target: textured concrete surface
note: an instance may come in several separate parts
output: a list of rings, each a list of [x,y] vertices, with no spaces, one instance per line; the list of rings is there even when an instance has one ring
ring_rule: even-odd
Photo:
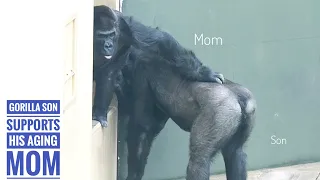
[[[293,166],[283,167],[271,169],[264,169],[253,171],[248,172],[248,180],[320,180],[320,162],[316,163],[313,163],[297,165]],[[225,174],[221,174],[223,175],[219,175],[213,176],[209,179],[211,180],[226,180]]]

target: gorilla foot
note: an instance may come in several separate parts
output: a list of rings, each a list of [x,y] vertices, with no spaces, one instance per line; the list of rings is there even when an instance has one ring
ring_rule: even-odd
[[[92,119],[100,122],[101,126],[105,128],[106,127],[108,126],[108,121],[106,116],[99,116],[93,115],[93,118]]]

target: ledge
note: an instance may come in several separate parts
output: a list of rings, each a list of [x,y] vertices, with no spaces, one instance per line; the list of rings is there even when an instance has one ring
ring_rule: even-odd
[[[104,180],[106,179],[111,180],[115,180],[117,177],[117,131],[118,127],[117,120],[118,122],[118,117],[117,100],[115,95],[110,106],[107,114],[108,120],[108,127],[104,128],[101,125],[99,121],[92,120],[92,162],[93,166],[92,171],[93,171],[93,175],[92,179],[97,180]]]

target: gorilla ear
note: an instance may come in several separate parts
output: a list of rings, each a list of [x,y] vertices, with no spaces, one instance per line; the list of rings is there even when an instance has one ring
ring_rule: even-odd
[[[127,23],[124,19],[123,17],[119,17],[118,21],[119,25],[119,29],[121,30],[121,33],[131,34],[131,31],[128,24]]]
[[[129,44],[132,45],[134,38],[133,34],[129,26],[125,20],[120,16],[118,20],[119,29],[120,31],[120,35],[121,41],[125,43],[125,44]]]

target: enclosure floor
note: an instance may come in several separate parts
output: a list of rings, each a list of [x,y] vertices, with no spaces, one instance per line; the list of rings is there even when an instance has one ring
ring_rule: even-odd
[[[320,162],[316,163],[313,163],[297,165],[293,166],[283,167],[271,169],[264,169],[253,171],[248,172],[248,180],[320,180]],[[217,175],[211,176],[210,180],[226,180],[226,178],[224,174],[220,174],[222,175]]]

